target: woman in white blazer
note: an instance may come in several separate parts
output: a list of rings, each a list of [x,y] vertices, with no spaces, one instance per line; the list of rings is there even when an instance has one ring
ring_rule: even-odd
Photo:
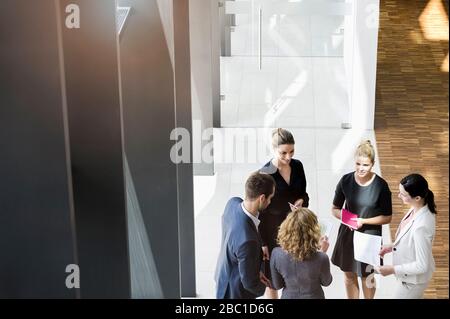
[[[377,271],[384,276],[395,274],[397,280],[394,295],[395,299],[417,299],[422,298],[435,269],[435,265],[432,253],[432,245],[435,234],[435,224],[436,206],[434,200],[434,195],[432,191],[428,189],[428,184],[424,177],[418,174],[411,174],[402,179],[399,185],[399,198],[406,204],[410,205],[411,209],[406,213],[401,222],[397,231],[395,240],[392,245],[384,246],[379,254],[383,257],[387,253],[393,253],[393,265],[387,265],[378,267]]]

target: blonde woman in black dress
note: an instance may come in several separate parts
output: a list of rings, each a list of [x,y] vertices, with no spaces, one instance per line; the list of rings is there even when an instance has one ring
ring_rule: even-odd
[[[358,226],[358,231],[368,234],[382,236],[382,225],[390,223],[392,216],[392,205],[391,192],[386,181],[372,171],[375,161],[375,151],[369,140],[358,145],[355,155],[355,171],[344,175],[339,182],[336,188],[332,209],[332,213],[336,218],[341,219],[341,209],[345,208],[358,216],[357,222]],[[341,224],[331,260],[333,264],[339,267],[344,273],[345,284],[347,295],[349,299],[358,299],[360,294],[358,279],[360,277],[363,294],[366,299],[373,299],[376,291],[375,283],[373,277],[374,270],[372,266],[366,264],[355,260],[354,256],[353,239],[354,231],[346,225]]]
[[[261,222],[259,228],[263,243],[263,252],[265,260],[268,261],[273,248],[277,247],[277,236],[279,227],[291,210],[290,203],[297,207],[308,207],[309,198],[306,192],[306,179],[303,164],[298,160],[293,158],[295,150],[295,141],[293,135],[289,131],[280,128],[273,131],[272,138],[272,145],[274,154],[274,158],[259,171],[269,174],[274,178],[276,183],[275,194],[271,203],[260,217]],[[266,298],[274,299],[278,298],[278,291],[267,287],[266,294]]]

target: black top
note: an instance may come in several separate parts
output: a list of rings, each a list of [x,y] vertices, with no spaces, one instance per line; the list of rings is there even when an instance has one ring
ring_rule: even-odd
[[[259,230],[263,241],[264,246],[268,245],[270,250],[277,246],[276,239],[279,227],[290,211],[289,203],[294,204],[298,199],[303,198],[304,202],[303,206],[308,207],[308,195],[306,192],[306,180],[303,165],[299,160],[292,159],[289,164],[291,167],[290,184],[287,184],[286,182],[279,172],[278,169],[271,161],[264,165],[260,171],[271,175],[276,182],[275,193],[270,205],[265,210],[261,212],[260,217],[261,222],[259,226]]]
[[[354,172],[343,176],[336,187],[335,196],[333,201],[333,205],[339,208],[343,207],[345,201],[345,208],[356,215],[360,218],[371,218],[382,215],[388,216],[392,215],[392,203],[390,190],[386,181],[376,174],[371,184],[364,186],[360,186],[355,179]],[[341,224],[339,230],[331,261],[343,271],[356,273],[359,277],[366,277],[373,272],[373,267],[361,262],[354,260],[353,237],[354,231],[350,230],[346,225]],[[382,225],[363,225],[358,231],[369,234],[382,236]]]
[[[371,184],[365,186],[361,186],[356,182],[354,172],[352,172],[343,176],[336,187],[335,196],[333,201],[333,205],[339,208],[343,207],[344,201],[346,201],[345,208],[356,215],[360,218],[372,218],[380,215],[384,215],[388,216],[392,215],[392,207],[391,192],[386,181],[377,175],[375,177]],[[382,225],[364,225],[358,231],[369,234],[381,236]]]

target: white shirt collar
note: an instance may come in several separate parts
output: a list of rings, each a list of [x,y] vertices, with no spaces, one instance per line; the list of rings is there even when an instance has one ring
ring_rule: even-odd
[[[260,225],[260,220],[249,212],[248,212],[244,206],[244,201],[243,203],[242,201],[241,206],[244,212],[252,221],[255,225],[255,226],[258,230],[259,223]],[[258,215],[259,217],[259,214]]]

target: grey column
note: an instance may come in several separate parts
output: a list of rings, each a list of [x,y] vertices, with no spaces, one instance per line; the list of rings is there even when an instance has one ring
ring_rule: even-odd
[[[217,0],[189,0],[191,51],[192,97],[192,114],[194,125],[193,129],[194,175],[214,175],[214,165],[213,161],[207,162],[202,159],[202,152],[213,140],[211,133],[202,140],[202,135],[205,130],[220,126],[220,42],[219,9]]]
[[[210,0],[211,10],[211,50],[212,54],[211,59],[212,70],[211,79],[212,88],[213,116],[213,127],[217,128],[221,128],[221,105],[220,94],[221,96],[220,87],[220,67],[221,45],[221,32],[220,19],[219,4],[221,0]]]
[[[221,36],[221,56],[227,57],[231,57],[231,27],[235,25],[235,15],[226,14],[225,5],[225,0],[221,1],[220,0],[219,11],[220,34]],[[226,0],[229,1],[233,0]]]
[[[72,164],[73,188],[80,270],[81,274],[81,298],[130,298],[130,285],[124,169],[122,131],[122,123],[118,60],[118,39],[116,31],[116,0],[60,0],[62,21],[70,143]],[[65,9],[68,4],[79,5],[81,17],[81,27],[77,29],[67,29],[65,23]]]
[[[57,28],[57,12],[54,0],[1,0],[0,5],[0,205],[0,298],[76,298],[77,289],[68,289],[65,284],[66,276],[65,270],[67,265],[77,263],[75,244],[75,228],[73,212],[71,208],[69,159],[66,151],[67,129],[64,119],[62,80]]]
[[[133,298],[177,298],[181,297],[180,286],[180,265],[178,205],[179,197],[177,182],[177,168],[170,158],[170,151],[175,142],[170,140],[170,135],[176,126],[175,109],[174,65],[172,60],[173,42],[173,9],[171,1],[143,0],[119,0],[119,6],[131,6],[131,12],[120,39],[120,58],[123,94],[125,151],[129,166],[129,170],[136,199],[132,214],[141,218],[145,227],[140,231],[142,247],[129,247],[137,254],[132,256]]]
[[[189,1],[183,1],[173,0],[174,44],[174,57],[176,112],[176,127],[186,129],[190,134],[190,143],[192,146],[192,119],[191,86],[190,49],[189,22]],[[192,154],[190,154],[189,162],[178,164],[177,169],[178,193],[178,203],[180,244],[181,295],[184,297],[196,297],[195,249],[194,214],[193,189],[193,175]]]

